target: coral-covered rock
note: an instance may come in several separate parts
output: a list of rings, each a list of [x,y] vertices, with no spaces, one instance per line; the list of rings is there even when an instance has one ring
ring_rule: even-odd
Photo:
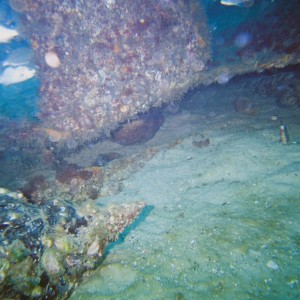
[[[13,193],[1,188],[0,202],[0,299],[41,299],[66,298],[70,293],[85,271],[96,267],[101,260],[107,244],[116,240],[121,232],[136,219],[146,204],[142,202],[118,205],[111,205],[106,208],[101,208],[94,204],[89,203],[79,206],[74,206],[66,201],[51,200],[39,206],[28,203],[21,193]]]
[[[65,143],[70,147],[80,144],[84,141],[98,137],[103,133],[107,134],[118,127],[120,123],[125,122],[135,115],[148,111],[151,107],[159,107],[163,103],[178,99],[197,82],[198,74],[202,72],[210,55],[209,38],[205,15],[198,1],[117,0],[113,1],[69,1],[55,0],[51,1],[37,0],[29,2],[24,10],[23,19],[31,40],[39,67],[39,74],[42,82],[40,108],[40,118],[50,139],[58,143]]]

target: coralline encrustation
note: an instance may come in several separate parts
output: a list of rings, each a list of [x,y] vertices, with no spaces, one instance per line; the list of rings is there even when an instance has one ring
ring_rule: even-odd
[[[128,204],[110,205],[105,208],[87,202],[82,205],[75,206],[69,202],[57,200],[49,200],[39,206],[28,203],[26,198],[20,193],[12,193],[0,187],[0,299],[65,299],[74,288],[85,271],[95,268],[101,261],[107,244],[117,239],[120,233],[135,220],[145,206],[145,202],[137,202]]]
[[[132,0],[69,1],[55,0],[51,1],[38,0],[29,2],[23,15],[23,20],[35,52],[42,84],[39,117],[46,132],[56,133],[56,143],[62,142],[71,148],[87,140],[96,138],[103,134],[108,134],[120,124],[153,107],[159,107],[164,103],[178,99],[190,88],[196,84],[198,74],[202,72],[210,55],[209,38],[205,16],[197,1]]]

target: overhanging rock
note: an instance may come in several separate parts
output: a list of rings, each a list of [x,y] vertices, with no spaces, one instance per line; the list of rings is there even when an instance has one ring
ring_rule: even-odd
[[[87,140],[94,139],[115,129],[119,123],[126,121],[136,114],[147,111],[152,107],[160,107],[162,103],[180,99],[184,93],[198,82],[198,75],[203,71],[210,56],[209,36],[205,15],[197,1],[116,0],[88,1],[64,1],[58,0],[50,1],[38,0],[28,2],[24,16],[24,24],[29,33],[31,42],[36,54],[42,83],[40,107],[40,118],[47,134],[57,143],[64,142],[71,148]]]
[[[40,92],[40,113],[41,127],[35,133],[41,133],[59,146],[63,145],[70,149],[103,135],[107,135],[120,124],[129,120],[136,115],[147,111],[153,107],[159,107],[164,103],[179,100],[186,91],[199,84],[208,85],[215,82],[225,83],[235,75],[253,72],[261,72],[267,69],[280,68],[300,62],[300,23],[300,8],[297,0],[256,1],[253,7],[243,9],[249,14],[247,18],[235,26],[230,26],[237,13],[242,13],[241,8],[222,7],[219,1],[206,1],[216,8],[223,10],[218,13],[224,27],[215,31],[210,26],[216,21],[212,19],[207,20],[199,1],[138,0],[64,1],[60,0],[48,1],[19,1],[27,4],[22,7],[23,22],[35,52],[42,84]],[[245,44],[236,41],[245,35],[250,37],[250,42]]]

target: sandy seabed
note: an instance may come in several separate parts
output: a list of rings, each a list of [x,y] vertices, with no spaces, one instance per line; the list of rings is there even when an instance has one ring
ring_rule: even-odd
[[[180,114],[168,117],[153,141],[148,142],[148,146],[174,136],[179,142],[158,152],[144,167],[123,182],[124,188],[119,194],[100,200],[106,202],[130,202],[143,199],[149,206],[138,221],[110,248],[102,265],[96,270],[86,275],[71,297],[76,300],[85,299],[179,299],[300,299],[300,154],[299,150],[300,136],[300,110],[285,110],[277,107],[274,99],[261,97],[233,82],[226,86],[206,88],[192,93],[184,103]],[[233,102],[241,94],[252,101],[253,111],[240,114],[233,109]],[[281,144],[279,138],[280,119],[288,127],[292,142],[287,145]],[[209,137],[209,147],[197,148],[193,143]]]

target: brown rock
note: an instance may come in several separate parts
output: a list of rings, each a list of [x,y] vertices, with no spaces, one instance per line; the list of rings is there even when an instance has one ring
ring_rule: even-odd
[[[122,125],[116,130],[111,133],[111,140],[116,143],[126,146],[128,145],[132,145],[144,143],[154,137],[154,136],[164,122],[164,118],[161,114],[158,109],[154,109],[149,112],[138,116],[138,118]]]

